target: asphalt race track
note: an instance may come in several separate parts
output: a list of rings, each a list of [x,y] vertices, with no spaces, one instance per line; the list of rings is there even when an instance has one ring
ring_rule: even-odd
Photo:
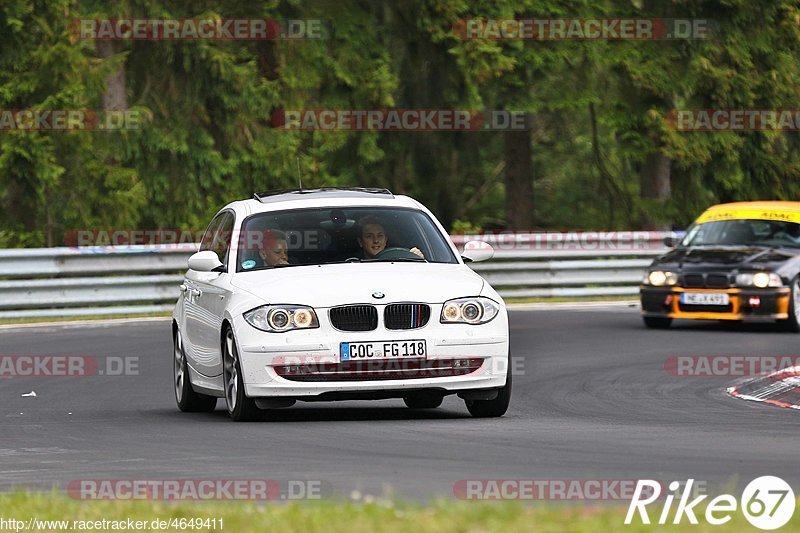
[[[46,327],[0,331],[0,355],[139,356],[139,376],[46,377],[0,379],[2,414],[0,432],[0,488],[51,489],[77,479],[122,479],[251,478],[320,480],[337,496],[347,497],[354,490],[373,495],[393,494],[409,500],[451,495],[454,482],[466,479],[615,479],[704,480],[710,484],[732,481],[743,484],[759,475],[778,474],[796,487],[800,482],[799,412],[735,399],[723,392],[733,379],[716,377],[676,377],[665,371],[664,362],[670,355],[797,354],[800,335],[780,332],[766,326],[731,326],[715,323],[681,323],[667,331],[645,330],[636,308],[614,307],[584,310],[528,310],[511,312],[512,355],[524,358],[522,375],[516,375],[511,408],[503,419],[471,419],[461,400],[451,396],[435,411],[411,411],[399,399],[374,402],[300,403],[290,409],[274,411],[265,421],[237,424],[228,419],[221,400],[213,414],[183,414],[175,408],[172,386],[170,325],[168,320],[100,326]],[[20,396],[33,390],[37,397]]]

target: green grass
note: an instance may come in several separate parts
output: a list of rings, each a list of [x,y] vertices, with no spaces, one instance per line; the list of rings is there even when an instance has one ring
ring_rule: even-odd
[[[574,505],[525,505],[514,502],[476,502],[440,500],[429,505],[392,503],[388,500],[378,500],[373,503],[322,501],[286,503],[259,503],[230,501],[190,503],[170,503],[158,501],[78,501],[55,491],[51,493],[19,492],[0,494],[0,517],[22,520],[35,517],[41,520],[142,520],[150,524],[154,519],[191,518],[216,518],[219,532],[219,519],[223,520],[225,532],[345,532],[349,533],[370,532],[497,532],[538,531],[542,532],[659,531],[725,532],[730,531],[755,531],[738,510],[724,526],[710,526],[699,513],[700,526],[690,526],[685,518],[681,526],[663,525],[647,526],[638,522],[638,517],[630,527],[623,524],[627,505],[593,507]],[[781,529],[781,533],[800,532],[800,519],[796,518]],[[650,518],[656,520],[659,512],[653,509]],[[171,531],[182,529],[166,528]]]

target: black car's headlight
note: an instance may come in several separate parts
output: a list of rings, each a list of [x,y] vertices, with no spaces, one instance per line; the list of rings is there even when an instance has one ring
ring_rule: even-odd
[[[656,286],[663,286],[667,285],[672,286],[676,285],[678,280],[678,274],[670,271],[664,271],[657,270],[646,273],[642,280],[642,284]]]
[[[736,280],[736,285],[744,287],[755,287],[759,288],[776,287],[782,287],[783,283],[781,278],[778,274],[770,272],[758,272],[754,273],[742,273],[737,275]]]
[[[319,328],[319,323],[315,311],[311,307],[296,305],[268,305],[256,308],[247,312],[243,315],[246,321],[252,326],[260,330],[268,332],[283,332],[298,329],[302,329]]]
[[[440,317],[440,323],[456,323],[479,324],[487,323],[492,320],[498,315],[500,308],[498,303],[486,297],[468,297],[449,300],[444,303]]]

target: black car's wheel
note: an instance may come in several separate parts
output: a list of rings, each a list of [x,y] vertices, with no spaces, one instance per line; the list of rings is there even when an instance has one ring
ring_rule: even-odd
[[[443,401],[443,397],[439,395],[435,395],[415,394],[402,398],[407,407],[414,409],[431,409],[439,407]]]
[[[173,341],[174,347],[173,372],[173,379],[176,402],[180,410],[186,412],[209,412],[214,410],[217,402],[217,398],[197,393],[191,386],[187,363],[185,355],[181,332],[176,330]]]
[[[800,332],[800,278],[795,278],[792,282],[789,302],[788,319],[779,321],[779,323],[784,330],[792,332]]]
[[[499,389],[497,397],[491,400],[465,400],[466,406],[472,416],[478,418],[501,417],[506,413],[510,402],[512,387],[512,377],[510,361],[507,373],[507,377],[505,386]]]
[[[228,327],[225,332],[225,336],[222,348],[223,372],[226,405],[229,416],[236,421],[246,421],[253,420],[259,417],[261,413],[253,399],[245,395],[240,361],[236,344],[232,330]]]
[[[666,317],[652,317],[644,316],[643,319],[644,323],[648,328],[661,329],[666,329],[670,327],[673,319]]]

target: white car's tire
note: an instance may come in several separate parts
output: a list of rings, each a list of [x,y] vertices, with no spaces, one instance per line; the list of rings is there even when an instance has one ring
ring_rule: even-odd
[[[258,419],[263,413],[256,405],[254,400],[245,395],[241,368],[238,351],[232,329],[228,327],[225,332],[222,348],[224,392],[227,410],[230,417],[236,421],[248,421]]]
[[[173,382],[176,401],[178,407],[181,411],[188,412],[210,412],[215,410],[217,401],[216,397],[200,394],[194,391],[190,382],[188,367],[180,331],[176,330],[173,337],[173,347],[174,351],[173,364]]]
[[[505,387],[499,388],[497,397],[491,400],[465,400],[466,406],[468,410],[473,417],[480,418],[501,417],[505,414],[509,406],[512,388],[512,379],[511,366],[509,365]]]

